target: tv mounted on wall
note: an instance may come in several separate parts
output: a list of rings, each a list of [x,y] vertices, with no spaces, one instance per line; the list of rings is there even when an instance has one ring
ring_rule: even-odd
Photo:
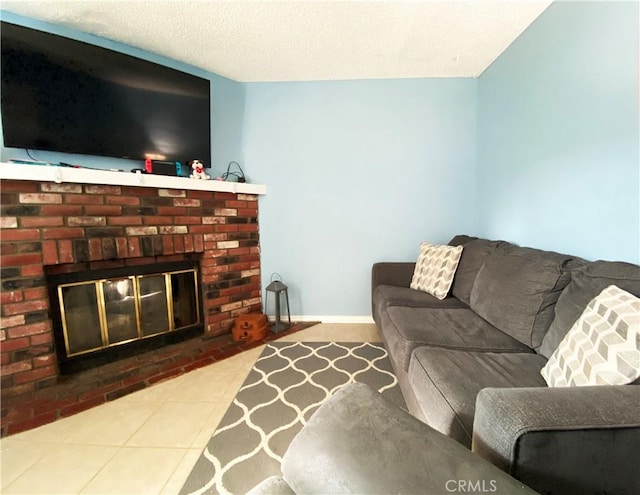
[[[8,23],[1,22],[1,111],[5,147],[125,158],[136,160],[187,161],[199,158],[208,168],[211,163],[210,84],[209,80],[145,60],[68,38]]]

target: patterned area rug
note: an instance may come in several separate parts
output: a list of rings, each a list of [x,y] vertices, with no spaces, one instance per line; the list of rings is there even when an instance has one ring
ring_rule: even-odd
[[[280,462],[291,441],[321,404],[346,384],[356,381],[368,384],[401,407],[406,408],[384,346],[378,343],[301,343],[274,342],[268,345],[258,359],[182,488],[180,494],[244,494],[268,476],[280,475]]]

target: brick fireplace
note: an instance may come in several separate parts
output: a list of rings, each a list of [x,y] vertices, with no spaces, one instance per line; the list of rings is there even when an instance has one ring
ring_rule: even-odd
[[[61,381],[54,343],[51,310],[47,289],[47,275],[92,270],[103,270],[196,259],[199,272],[204,335],[212,337],[229,333],[235,316],[261,310],[258,198],[256,194],[120,185],[41,182],[30,180],[2,180],[0,229],[1,285],[0,351],[2,376],[2,433],[7,434],[7,425],[28,421],[39,414],[32,398],[40,392],[57,385]],[[56,408],[40,424],[64,415]],[[30,404],[21,411],[15,404]]]

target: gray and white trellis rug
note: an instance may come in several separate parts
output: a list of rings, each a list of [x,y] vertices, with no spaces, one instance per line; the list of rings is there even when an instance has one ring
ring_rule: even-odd
[[[268,344],[249,374],[183,486],[180,494],[243,494],[267,477],[280,474],[281,459],[291,441],[321,404],[343,386],[354,381],[366,383],[400,406],[406,408],[386,351],[381,343],[293,342],[275,342]]]

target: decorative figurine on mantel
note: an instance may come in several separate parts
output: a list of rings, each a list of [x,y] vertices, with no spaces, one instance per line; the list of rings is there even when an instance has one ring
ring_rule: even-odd
[[[189,163],[193,171],[190,175],[191,178],[198,179],[207,180],[211,178],[204,170],[204,166],[200,160],[193,160]]]

